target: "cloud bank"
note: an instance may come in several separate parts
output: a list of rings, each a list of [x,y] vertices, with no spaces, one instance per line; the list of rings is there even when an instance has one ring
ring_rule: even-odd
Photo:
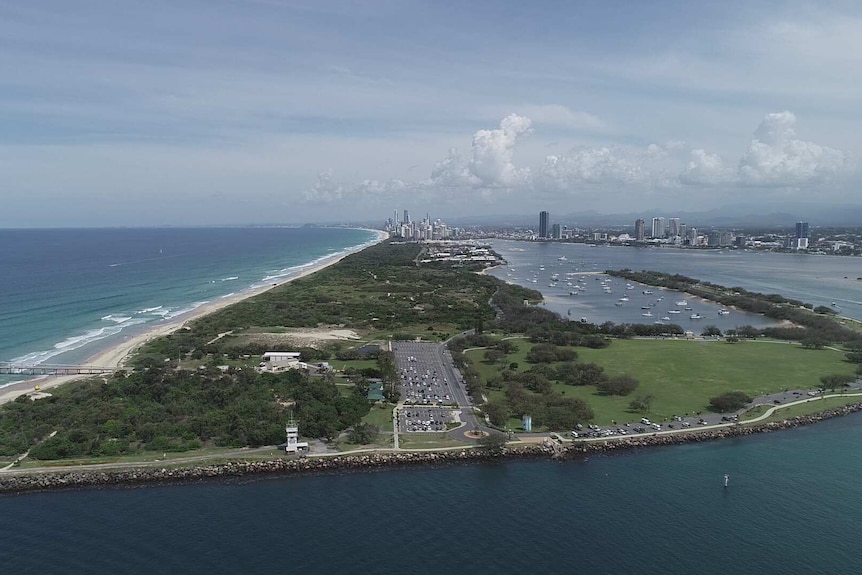
[[[469,155],[464,155],[452,147],[446,157],[434,163],[428,179],[412,182],[397,180],[367,180],[350,185],[335,182],[332,170],[320,174],[317,183],[304,194],[308,201],[327,204],[348,200],[389,202],[413,196],[451,203],[465,202],[478,197],[492,202],[503,196],[544,199],[574,197],[599,189],[644,194],[660,192],[664,194],[685,193],[704,188],[718,188],[729,194],[764,188],[789,189],[801,188],[816,189],[820,186],[840,184],[857,177],[856,164],[849,153],[798,138],[795,130],[796,116],[788,111],[767,114],[754,131],[748,147],[735,159],[679,142],[654,143],[641,147],[619,145],[579,146],[561,154],[547,155],[538,164],[521,166],[515,165],[514,156],[518,143],[533,132],[533,121],[525,116],[511,114],[502,119],[498,128],[479,130],[473,135]]]

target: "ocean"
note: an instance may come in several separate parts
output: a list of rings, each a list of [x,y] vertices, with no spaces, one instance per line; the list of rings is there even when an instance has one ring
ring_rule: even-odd
[[[23,364],[77,364],[123,339],[189,312],[206,303],[288,279],[308,267],[375,240],[375,232],[356,229],[303,227],[219,228],[183,228],[0,230],[0,266],[5,272],[0,291],[0,360]],[[22,376],[0,376],[0,385],[20,380]]]
[[[693,444],[571,461],[518,461],[299,477],[257,477],[183,485],[101,489],[0,497],[0,565],[13,574],[209,574],[264,573],[417,575],[542,573],[636,574],[711,574],[742,573],[797,575],[856,572],[860,553],[855,537],[862,510],[862,453],[862,413],[786,431],[702,444]]]
[[[646,449],[642,451],[570,461],[517,461],[298,477],[255,477],[181,485],[79,490],[0,497],[0,566],[14,574],[300,573],[307,574],[593,573],[598,574],[851,573],[859,567],[855,528],[862,517],[862,413],[803,428],[708,443]],[[59,342],[102,325],[106,315],[139,318],[142,310],[159,306],[177,309],[230,292],[229,282],[248,287],[272,274],[367,240],[366,232],[344,230],[350,239],[335,241],[339,230],[262,230],[256,250],[241,230],[227,230],[218,247],[207,247],[222,230],[200,231],[197,255],[157,273],[142,271],[111,296],[110,265],[168,255],[191,240],[157,241],[160,231],[146,230],[136,248],[106,245],[121,232],[87,231],[95,255],[69,249],[73,232],[60,233],[55,249],[75,256],[82,278],[49,283],[50,297],[32,293],[42,282],[3,293],[17,294],[19,315],[29,309],[43,333],[40,340],[24,318],[15,325],[41,342]],[[858,317],[859,289],[849,278],[859,259],[813,257],[803,260],[774,253],[736,257],[628,249],[494,242],[511,264],[494,272],[505,277],[509,267],[549,266],[586,264],[589,271],[620,267],[678,272],[719,283],[784,294],[820,305],[834,302],[851,317]],[[52,349],[45,343],[16,346],[3,317],[5,356]],[[310,246],[293,260],[287,239],[306,235]],[[88,319],[68,326],[51,337],[50,321],[65,326],[66,314]],[[91,295],[90,311],[78,308],[76,293]],[[33,232],[31,241],[45,245],[53,232]],[[602,308],[597,302],[582,313],[600,320]],[[129,258],[100,254],[101,249],[133,252]],[[60,254],[50,254],[55,266],[66,266]],[[28,262],[48,278],[55,271]],[[120,306],[126,291],[141,294]],[[268,253],[272,263],[250,263]],[[87,279],[102,278],[100,288]],[[179,237],[194,230],[175,230]]]

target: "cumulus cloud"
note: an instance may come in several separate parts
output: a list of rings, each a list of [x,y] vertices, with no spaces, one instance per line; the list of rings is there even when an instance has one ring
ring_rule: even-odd
[[[702,149],[693,149],[690,153],[690,159],[686,168],[679,176],[680,182],[684,184],[715,184],[732,180],[733,174],[726,168],[725,163],[719,155],[708,152]]]
[[[532,126],[531,120],[525,117],[512,114],[502,120],[499,129],[491,130],[479,130],[474,134],[472,144],[472,157],[468,167],[477,187],[511,187],[519,183],[528,172],[527,168],[520,170],[515,167],[512,161],[515,146],[520,136],[530,133]]]
[[[565,154],[546,156],[540,168],[534,171],[532,182],[534,188],[540,191],[557,191],[576,190],[585,185],[616,184],[620,186],[665,186],[672,177],[669,167],[677,153],[678,144],[668,145],[652,144],[642,148],[622,146],[580,147],[571,150]]]
[[[344,187],[335,180],[334,170],[329,169],[319,173],[315,184],[309,189],[304,192],[304,198],[307,203],[334,203],[344,199]]]
[[[473,136],[469,155],[465,157],[455,148],[450,149],[447,156],[434,164],[429,178],[418,182],[395,180],[366,180],[351,186],[343,186],[337,182],[331,170],[321,173],[316,184],[306,192],[306,201],[333,203],[346,199],[383,202],[407,195],[430,202],[462,202],[478,198],[492,200],[499,191],[539,195],[576,196],[598,188],[612,192],[682,192],[697,186],[717,186],[727,191],[750,189],[754,186],[798,187],[818,184],[852,172],[853,167],[848,155],[841,151],[798,139],[794,129],[796,118],[791,112],[769,113],[754,132],[754,138],[739,160],[729,160],[701,148],[693,149],[683,142],[675,141],[641,147],[617,145],[603,146],[580,146],[561,154],[547,155],[539,165],[518,167],[514,161],[514,153],[520,138],[532,132],[531,118],[514,114],[504,117],[496,129],[477,131]]]
[[[514,188],[523,184],[529,175],[529,168],[517,168],[512,161],[519,138],[533,131],[531,119],[511,113],[501,121],[498,129],[477,131],[473,136],[469,160],[463,157],[457,148],[451,148],[446,158],[435,163],[430,178],[421,184],[425,187],[447,189],[477,189],[487,191],[497,188]]]
[[[796,120],[795,114],[788,111],[767,114],[754,133],[755,138],[739,162],[739,177],[742,182],[753,184],[796,185],[827,180],[846,172],[850,167],[849,157],[844,152],[810,142],[797,139],[794,127]]]

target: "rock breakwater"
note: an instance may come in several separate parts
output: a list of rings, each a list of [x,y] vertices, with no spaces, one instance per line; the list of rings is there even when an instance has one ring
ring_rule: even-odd
[[[591,442],[579,441],[563,446],[555,443],[518,445],[511,445],[499,451],[466,448],[454,451],[377,453],[325,457],[287,458],[259,461],[239,461],[173,468],[149,466],[107,470],[71,469],[38,472],[13,471],[0,474],[0,492],[4,494],[91,487],[128,486],[147,484],[193,482],[218,478],[236,478],[264,474],[283,475],[346,472],[380,468],[427,465],[442,465],[466,462],[479,462],[507,459],[547,458],[570,459],[599,454],[610,454],[657,446],[668,446],[738,437],[798,427],[857,412],[862,410],[862,402],[813,414],[790,418],[780,421],[751,425],[735,425],[718,428],[677,433],[622,438]]]

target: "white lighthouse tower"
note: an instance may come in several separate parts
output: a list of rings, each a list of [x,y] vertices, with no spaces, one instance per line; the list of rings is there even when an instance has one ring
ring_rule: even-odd
[[[285,429],[287,442],[284,450],[288,453],[296,453],[298,449],[298,426],[291,413]]]

